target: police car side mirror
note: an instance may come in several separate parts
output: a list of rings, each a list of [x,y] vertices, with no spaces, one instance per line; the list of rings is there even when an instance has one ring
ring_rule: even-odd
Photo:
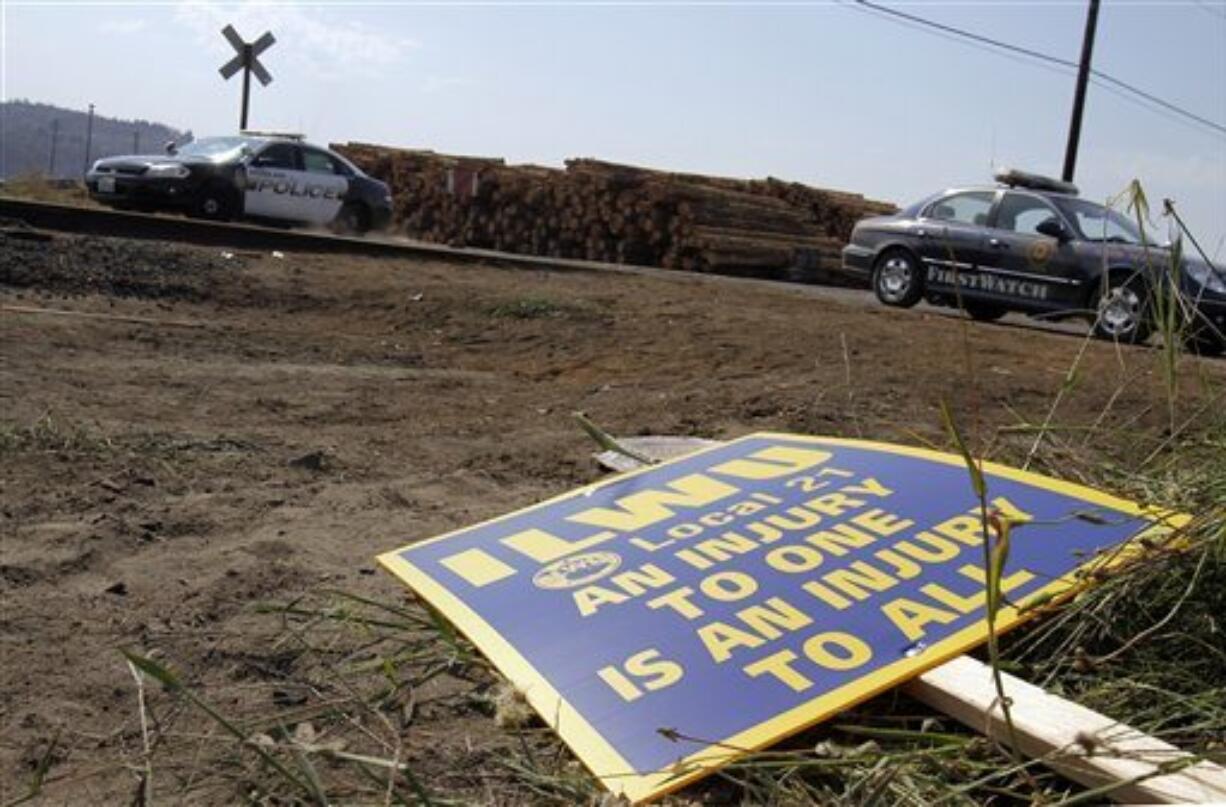
[[[169,155],[173,155],[177,153],[178,148],[174,140],[166,141],[164,148],[165,152]]]
[[[1070,235],[1064,225],[1053,217],[1040,223],[1036,229],[1039,233],[1056,239],[1062,243],[1066,241],[1070,240]]]

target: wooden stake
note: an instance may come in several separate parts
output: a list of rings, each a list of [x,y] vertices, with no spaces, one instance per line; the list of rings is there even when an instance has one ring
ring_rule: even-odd
[[[1092,789],[1104,788],[1103,798],[1122,803],[1168,804],[1226,802],[1226,768],[1194,758],[1172,745],[1010,675],[1002,673],[1021,752],[1027,757],[1036,759],[1067,778]],[[903,692],[997,741],[1008,742],[1008,735],[989,666],[967,656],[958,657],[903,685]]]

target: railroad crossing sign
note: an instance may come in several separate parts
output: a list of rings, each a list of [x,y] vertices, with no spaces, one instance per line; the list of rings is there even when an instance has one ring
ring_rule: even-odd
[[[274,44],[276,40],[271,32],[266,32],[258,39],[251,43],[245,42],[231,24],[220,31],[238,54],[218,70],[225,81],[243,70],[243,86],[240,122],[240,130],[247,130],[249,98],[250,77],[253,73],[263,86],[270,84],[273,78],[257,57]]]

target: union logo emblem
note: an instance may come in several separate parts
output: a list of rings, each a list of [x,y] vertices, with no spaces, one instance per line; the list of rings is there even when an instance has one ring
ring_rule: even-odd
[[[592,583],[607,576],[617,570],[622,562],[620,556],[612,552],[593,552],[560,559],[539,570],[533,577],[533,584],[540,589],[559,590],[574,588]]]

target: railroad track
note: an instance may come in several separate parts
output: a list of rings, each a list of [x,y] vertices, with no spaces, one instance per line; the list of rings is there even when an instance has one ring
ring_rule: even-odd
[[[517,254],[476,248],[456,248],[388,235],[342,236],[320,231],[284,229],[243,223],[218,222],[171,215],[149,214],[35,201],[0,195],[0,219],[19,220],[39,230],[87,235],[163,241],[235,249],[418,258],[455,262],[491,264],[534,269],[633,274],[694,283],[746,284],[753,286],[765,285],[802,294],[857,304],[876,305],[875,300],[863,290],[786,282],[761,278],[688,272],[653,267]]]
[[[283,229],[248,224],[210,221],[170,215],[157,215],[50,203],[0,196],[0,218],[19,220],[38,229],[78,234],[152,240],[165,240],[204,246],[216,246],[257,250],[304,251],[319,253],[416,256],[450,260],[490,260],[490,256],[481,256],[446,247],[383,237],[350,237],[315,231]],[[498,254],[496,259],[538,264],[540,259]]]
[[[759,278],[686,272],[651,267],[524,255],[480,249],[449,247],[385,235],[343,236],[318,231],[283,229],[243,223],[217,222],[172,215],[149,214],[52,203],[0,196],[0,219],[20,220],[37,229],[85,235],[167,241],[233,249],[295,251],[318,253],[421,258],[446,261],[493,264],[539,269],[624,273],[667,278],[680,282],[762,285],[809,296],[873,308],[880,306],[869,292],[858,289],[793,283]],[[945,310],[928,308],[928,313],[960,315]]]
[[[681,272],[653,267],[527,255],[473,248],[456,248],[374,233],[363,237],[337,235],[316,230],[284,229],[241,223],[217,222],[171,215],[157,215],[34,201],[0,195],[0,219],[20,220],[37,229],[87,235],[166,241],[241,249],[427,258],[446,261],[492,263],[534,268],[641,274],[683,279],[739,283],[780,283],[764,279]]]
[[[86,235],[167,241],[235,249],[294,251],[318,253],[421,258],[453,262],[492,264],[525,268],[645,275],[684,282],[729,284],[768,285],[782,291],[869,308],[881,308],[871,293],[866,290],[794,283],[757,278],[684,272],[650,267],[524,255],[480,249],[457,248],[383,235],[343,236],[318,231],[283,229],[240,223],[216,222],[171,215],[158,215],[40,202],[0,195],[0,219],[20,220],[37,229]],[[1042,331],[1068,336],[1084,337],[1084,326],[1060,322],[1044,322],[1013,313],[994,325]],[[958,318],[964,316],[957,311],[920,304],[912,313]]]

